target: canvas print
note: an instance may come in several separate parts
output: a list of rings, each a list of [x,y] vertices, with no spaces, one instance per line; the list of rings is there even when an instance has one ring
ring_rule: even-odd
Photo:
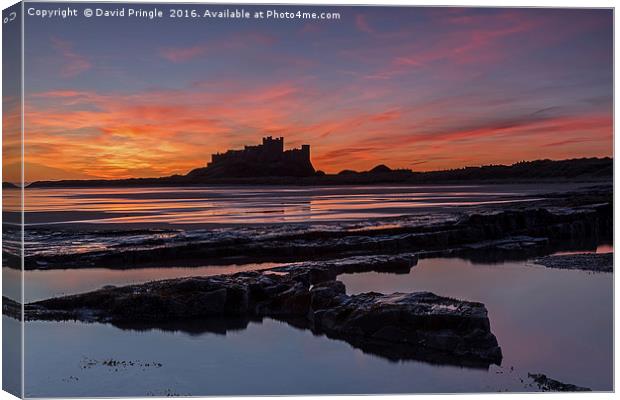
[[[22,397],[71,397],[451,393],[571,391],[613,391],[613,9],[601,9],[287,5],[22,2],[3,12],[3,389]]]

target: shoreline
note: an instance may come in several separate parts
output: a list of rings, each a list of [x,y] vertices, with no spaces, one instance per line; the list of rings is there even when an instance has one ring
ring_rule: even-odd
[[[346,187],[321,186],[314,188],[285,186],[287,202],[282,210],[298,206],[307,206],[308,215],[297,209],[285,218],[278,218],[277,207],[272,210],[274,214],[224,214],[220,217],[207,217],[203,220],[192,220],[192,211],[164,204],[155,214],[152,209],[139,207],[125,211],[111,211],[99,208],[80,208],[79,199],[118,202],[125,200],[133,202],[148,202],[163,198],[168,202],[177,200],[187,205],[197,205],[199,213],[207,211],[201,203],[212,201],[216,211],[231,206],[240,201],[261,202],[279,194],[269,192],[281,187],[245,186],[242,193],[235,192],[241,187],[230,187],[231,191],[205,186],[196,186],[196,192],[183,187],[177,193],[172,186],[165,189],[161,187],[139,188],[147,191],[124,193],[120,188],[109,188],[112,192],[81,193],[67,194],[67,201],[78,211],[57,209],[36,204],[36,197],[29,201],[35,202],[24,212],[26,230],[51,229],[62,231],[123,230],[157,229],[186,230],[264,226],[273,225],[328,225],[347,224],[364,221],[371,223],[380,219],[393,220],[430,214],[461,214],[472,211],[506,207],[520,203],[545,202],[557,197],[566,197],[569,192],[579,196],[585,192],[610,192],[614,189],[611,182],[587,182],[580,183],[548,183],[542,190],[541,185],[504,183],[490,186],[470,185],[357,185]],[[350,201],[359,195],[381,197],[388,191],[393,197],[391,202],[368,205],[363,208],[343,208],[334,213],[325,214],[311,210],[313,198],[323,201],[342,195]],[[9,222],[20,218],[21,213],[5,210],[3,214],[6,227],[18,228],[22,225]],[[465,189],[461,197],[450,200],[437,196],[451,188],[456,190]],[[493,191],[488,193],[476,193],[477,188]],[[62,189],[35,189],[31,192]],[[393,201],[395,206],[387,208]],[[277,205],[267,203],[271,208]]]
[[[460,210],[453,219],[426,223],[355,230],[286,231],[273,233],[268,237],[257,237],[251,232],[245,237],[215,237],[205,241],[190,240],[176,247],[164,242],[164,247],[89,252],[78,254],[41,256],[28,260],[29,269],[72,271],[76,269],[104,267],[139,268],[154,262],[206,260],[235,256],[235,262],[282,257],[288,258],[287,265],[223,275],[177,278],[117,287],[111,286],[88,292],[32,302],[25,305],[27,321],[45,320],[52,321],[74,320],[85,322],[109,323],[122,329],[165,327],[183,321],[191,322],[205,318],[213,323],[216,329],[228,329],[218,321],[233,318],[232,327],[242,326],[246,320],[269,318],[337,340],[343,341],[367,353],[391,360],[415,360],[436,364],[488,369],[490,365],[501,364],[502,354],[484,304],[438,296],[431,292],[394,293],[386,294],[371,292],[347,295],[345,286],[337,279],[340,274],[365,272],[406,273],[422,258],[447,257],[496,260],[535,258],[544,259],[552,248],[571,250],[597,243],[611,243],[613,206],[609,186],[575,192],[551,193],[540,203],[515,204]],[[609,254],[600,257],[575,254],[568,256],[551,256],[565,262],[588,266],[596,271],[609,272]],[[17,310],[8,300],[2,312],[7,316]],[[592,258],[603,260],[600,269],[591,265]],[[142,232],[148,237],[153,231]]]
[[[309,156],[306,165],[301,168],[275,168],[268,163],[263,165],[252,163],[246,165],[245,172],[237,169],[213,171],[210,167],[199,167],[183,175],[175,175],[153,178],[134,178],[110,180],[98,179],[86,180],[32,181],[31,186],[46,187],[73,186],[77,187],[100,186],[117,186],[175,184],[245,184],[249,183],[260,184],[308,184],[313,185],[366,184],[400,182],[411,184],[468,181],[483,181],[494,182],[508,179],[512,182],[536,180],[537,182],[578,180],[585,179],[609,179],[613,174],[613,159],[609,157],[597,157],[556,160],[543,159],[517,162],[511,165],[497,165],[467,166],[455,169],[428,171],[413,171],[409,169],[393,169],[381,164],[367,171],[342,170],[338,173],[327,174],[313,169]]]
[[[383,226],[379,225],[374,229],[352,229],[356,223],[329,225],[329,229],[306,224],[279,224],[247,226],[240,230],[190,231],[166,230],[73,232],[67,240],[91,240],[89,235],[114,235],[116,245],[88,251],[65,252],[60,254],[34,253],[26,256],[24,261],[25,269],[60,269],[104,267],[113,268],[132,268],[141,266],[166,265],[205,265],[204,260],[221,260],[233,257],[246,263],[272,261],[308,260],[320,257],[337,258],[358,253],[374,254],[406,252],[446,252],[465,251],[475,243],[487,243],[487,251],[508,252],[507,245],[492,242],[512,238],[512,246],[517,252],[527,241],[527,247],[533,248],[556,244],[565,241],[593,240],[610,241],[613,230],[611,220],[613,210],[610,190],[555,193],[540,202],[465,208],[458,211],[454,207],[452,217],[426,220],[421,216],[386,218],[382,220],[391,222]],[[519,237],[539,238],[534,240],[520,240]],[[13,255],[5,252],[7,259],[13,259]],[[42,234],[55,230],[41,230]]]
[[[169,181],[159,182],[159,178],[131,178],[138,180],[146,180],[144,183],[133,182],[127,183],[111,180],[105,180],[98,183],[89,183],[92,181],[74,181],[64,184],[65,181],[39,181],[28,184],[23,188],[32,190],[43,189],[88,189],[111,188],[134,188],[138,189],[151,188],[171,188],[175,187],[186,188],[221,188],[242,186],[247,187],[265,188],[282,187],[330,187],[334,188],[341,187],[345,188],[359,186],[376,187],[388,185],[393,186],[419,186],[423,187],[501,185],[508,185],[555,184],[561,185],[572,184],[613,184],[610,176],[595,177],[590,175],[577,178],[551,177],[547,178],[525,178],[469,179],[421,180],[404,180],[396,179],[351,181],[341,182],[328,179],[324,180],[315,178],[298,178],[284,179],[276,177],[261,179],[247,179],[243,178],[217,181],[199,182]],[[18,185],[8,182],[3,182],[4,189],[21,189]]]

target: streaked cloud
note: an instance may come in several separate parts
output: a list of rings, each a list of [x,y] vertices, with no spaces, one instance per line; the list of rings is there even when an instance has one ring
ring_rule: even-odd
[[[116,46],[94,46],[91,38],[77,30],[70,42],[54,38],[53,53],[33,52],[31,77],[26,96],[27,153],[38,174],[56,178],[86,176],[109,178],[158,176],[184,172],[207,163],[211,153],[258,142],[265,135],[286,136],[286,146],[312,144],[312,159],[317,168],[331,173],[346,169],[368,170],[380,163],[395,168],[428,170],[546,158],[606,156],[612,155],[612,20],[610,12],[538,9],[392,8],[358,8],[341,22],[307,23],[303,26],[283,22],[255,25],[174,25],[163,35],[154,30],[148,39],[130,36],[126,30],[106,33],[106,42],[116,42]],[[45,69],[35,70],[44,60],[61,67],[65,79],[59,80]],[[96,64],[98,76],[95,80],[78,79]],[[65,31],[53,37],[68,37]]]
[[[206,55],[207,51],[207,47],[198,45],[193,47],[181,48],[166,48],[161,50],[162,57],[172,62],[177,63],[185,62],[200,56]]]
[[[52,37],[51,42],[54,49],[61,55],[64,60],[60,70],[60,74],[62,77],[69,78],[76,76],[92,68],[92,64],[87,57],[79,54],[73,49],[73,44],[70,42],[56,37]]]

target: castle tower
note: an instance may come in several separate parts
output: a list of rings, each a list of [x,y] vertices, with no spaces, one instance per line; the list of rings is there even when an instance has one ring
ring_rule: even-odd
[[[267,137],[263,137],[262,142],[263,147],[268,153],[273,154],[278,154],[284,151],[284,137],[274,138],[271,136]]]
[[[284,141],[283,137],[277,138],[273,138],[270,136],[266,137],[263,137],[261,157],[264,160],[277,160],[281,158],[284,151]]]
[[[276,137],[268,136],[262,138],[262,144],[256,145],[246,145],[242,150],[229,150],[224,153],[218,153],[212,154],[212,159],[207,165],[205,174],[214,177],[282,176],[312,176],[315,172],[310,159],[310,145],[305,144],[300,148],[284,150],[284,137]]]
[[[301,146],[301,150],[303,159],[308,161],[309,163],[310,159],[310,145],[305,144]]]

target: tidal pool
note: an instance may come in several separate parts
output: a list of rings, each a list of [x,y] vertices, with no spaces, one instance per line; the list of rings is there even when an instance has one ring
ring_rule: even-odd
[[[26,369],[26,396],[33,397],[184,395],[406,393],[451,392],[524,391],[539,390],[528,377],[527,373],[543,373],[555,379],[600,391],[613,390],[612,319],[613,280],[611,274],[549,269],[526,262],[511,262],[492,264],[474,264],[463,259],[423,259],[408,275],[365,273],[340,276],[350,294],[370,291],[391,292],[432,291],[436,294],[483,302],[487,307],[493,333],[497,336],[504,358],[501,366],[492,366],[487,370],[412,361],[393,362],[377,356],[366,354],[344,342],[313,335],[310,331],[297,329],[285,323],[269,319],[260,321],[221,323],[215,329],[212,322],[201,321],[150,328],[121,329],[107,324],[89,324],[74,322],[28,322],[25,329]]]

